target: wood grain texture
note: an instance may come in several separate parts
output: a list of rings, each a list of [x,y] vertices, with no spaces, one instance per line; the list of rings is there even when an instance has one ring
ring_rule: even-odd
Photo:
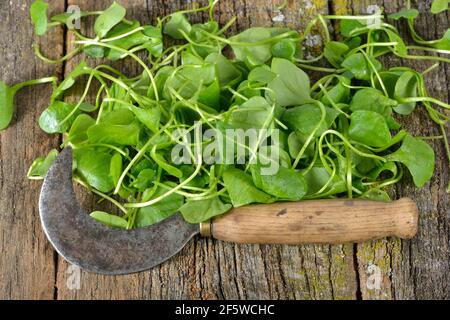
[[[44,155],[53,147],[58,144],[59,137],[50,137],[41,131],[37,123],[37,117],[47,107],[51,86],[46,85],[37,87],[23,89],[16,97],[16,110],[11,127],[0,135],[0,289],[0,298],[52,299],[54,294],[55,267],[53,250],[47,241],[41,228],[37,208],[39,192],[39,185],[26,179],[26,175],[29,166],[36,157]],[[0,79],[11,85],[26,80],[39,78],[61,73],[61,69],[42,64],[34,55],[32,45],[37,41],[28,14],[30,1],[0,1],[0,58]],[[63,30],[59,28],[53,30],[48,38],[39,41],[47,53],[52,47],[52,54],[60,54],[63,50]],[[55,0],[52,6],[52,12],[64,11],[64,1]]]
[[[450,299],[450,242],[449,238],[450,216],[450,195],[445,191],[449,178],[449,163],[446,158],[443,143],[438,140],[430,142],[436,154],[437,163],[434,176],[422,189],[415,188],[408,174],[391,192],[393,197],[409,196],[417,202],[420,212],[419,231],[417,236],[410,241],[385,240],[357,245],[357,263],[363,299]],[[433,16],[430,12],[431,1],[412,1],[412,6],[421,11],[415,29],[426,39],[439,39],[450,24],[449,12]],[[344,1],[334,1],[332,9],[336,14],[357,13],[367,13],[373,5],[377,5],[389,14],[397,11],[405,7],[407,1]],[[445,101],[449,101],[449,88],[450,70],[448,64],[442,64],[424,78],[430,95]],[[432,136],[441,134],[439,128],[431,121],[423,108],[419,108],[407,120],[397,117],[414,135]],[[430,61],[416,62],[411,60],[403,61],[390,57],[382,61],[387,67],[402,64],[408,65],[421,72],[434,63]],[[375,272],[380,272],[382,279],[379,287],[367,286]],[[406,25],[402,22],[389,21],[398,26],[405,38],[410,40]],[[447,124],[447,134],[450,126]]]
[[[440,141],[432,142],[438,160],[435,177],[422,189],[417,191],[409,177],[391,193],[396,198],[409,195],[418,203],[420,212],[420,226],[418,236],[409,242],[392,239],[369,242],[359,245],[311,245],[295,246],[273,245],[237,245],[209,239],[194,239],[176,257],[149,271],[127,276],[108,277],[82,272],[79,290],[70,285],[77,272],[52,251],[41,230],[37,210],[39,183],[26,181],[26,171],[33,158],[59,145],[60,139],[43,134],[38,127],[37,118],[47,102],[51,91],[47,86],[23,90],[17,100],[18,109],[13,126],[0,134],[0,247],[2,254],[0,261],[0,298],[115,299],[306,299],[381,299],[450,298],[449,196],[445,191],[449,176],[449,167]],[[366,12],[369,4],[377,4],[392,13],[403,6],[403,1],[352,1],[342,0],[288,1],[288,6],[280,12],[277,7],[283,0],[221,0],[216,10],[216,16],[222,25],[233,15],[237,15],[237,22],[228,32],[233,33],[250,26],[287,26],[301,30],[316,13]],[[56,72],[67,73],[78,63],[80,56],[59,68],[50,67],[34,58],[30,45],[35,41],[28,15],[29,0],[2,1],[0,5],[0,23],[0,38],[10,40],[0,43],[0,78],[10,83],[42,76]],[[129,15],[145,23],[152,22],[158,17],[182,8],[200,6],[198,1],[118,0],[129,10]],[[428,1],[418,4],[424,15],[419,20],[417,29],[424,37],[437,38],[449,24],[448,13],[432,17],[426,13]],[[426,80],[432,96],[448,101],[449,66],[441,66],[427,76]],[[64,40],[63,31],[58,29],[50,36],[39,40],[51,57],[70,51],[70,32]],[[415,134],[440,134],[435,126],[421,109],[405,124]],[[111,4],[113,0],[68,0],[65,5],[77,5],[86,10],[101,10]],[[132,75],[141,69],[132,61],[115,65]],[[305,55],[314,55],[321,40],[320,34],[315,34]],[[81,191],[79,198],[87,210],[95,205],[95,199]],[[64,11],[64,1],[50,1],[53,12]],[[431,63],[414,63],[414,67],[423,71]],[[371,281],[378,271],[381,278],[379,286]],[[206,20],[205,14],[190,17],[197,21]],[[92,32],[92,25],[83,25],[84,31]]]
[[[404,198],[390,203],[354,199],[313,200],[302,202],[291,202],[268,204],[252,205],[233,209],[228,213],[211,221],[211,233],[214,239],[236,243],[271,244],[331,244],[358,243],[392,236],[410,240],[417,233],[418,225],[418,210],[416,205],[410,198]]]

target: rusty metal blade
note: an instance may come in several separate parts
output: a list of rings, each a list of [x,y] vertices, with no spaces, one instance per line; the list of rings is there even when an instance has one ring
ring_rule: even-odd
[[[179,252],[188,241],[199,231],[198,226],[186,223],[179,213],[159,223],[149,227],[130,230],[113,229],[95,221],[80,207],[74,192],[72,182],[72,152],[71,148],[65,148],[58,157],[46,176],[41,192],[39,206],[41,220],[43,228],[49,240],[60,255],[69,262],[91,272],[105,274],[124,274],[142,271],[157,265]]]

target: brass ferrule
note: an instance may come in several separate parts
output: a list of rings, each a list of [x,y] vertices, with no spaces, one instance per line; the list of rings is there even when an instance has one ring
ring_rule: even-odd
[[[202,222],[201,222],[199,227],[200,229],[200,235],[203,237],[211,237],[212,235],[211,225],[211,221],[209,219],[208,221]]]

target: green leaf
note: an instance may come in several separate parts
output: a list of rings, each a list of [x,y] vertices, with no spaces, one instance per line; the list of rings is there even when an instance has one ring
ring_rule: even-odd
[[[150,206],[139,209],[139,210],[136,216],[135,225],[137,227],[145,227],[159,222],[171,216],[177,212],[184,203],[184,197],[176,193],[172,193],[160,201]],[[166,193],[168,190],[167,188],[159,187],[153,196],[152,199],[156,198]],[[165,183],[166,186],[170,186],[172,188],[174,184]]]
[[[69,131],[68,135],[68,139],[67,139],[71,144],[76,145],[86,142],[88,139],[87,131],[91,126],[95,125],[95,121],[93,118],[86,114],[80,114],[74,121]]]
[[[37,0],[32,3],[30,10],[31,19],[35,28],[35,31],[36,35],[41,36],[45,34],[47,30],[48,22],[47,12],[48,8],[48,3],[42,0]]]
[[[395,162],[391,161],[390,162],[386,162],[374,168],[369,172],[366,172],[367,176],[367,178],[372,180],[375,181],[380,175],[381,174],[386,171],[391,173],[393,177],[397,176],[398,168]]]
[[[291,168],[291,164],[292,160],[288,152],[284,150],[285,146],[282,145],[281,141],[279,141],[280,143],[273,144],[268,146],[264,145],[259,146],[257,156],[258,162],[256,163],[260,165],[261,170],[265,170],[264,174],[272,173],[276,174],[275,170],[279,167],[272,166],[277,163],[281,166],[287,168]]]
[[[341,20],[340,24],[341,30],[341,34],[346,37],[354,36],[355,35],[351,35],[352,31],[359,28],[363,28],[364,26],[361,22],[357,20],[345,19],[343,20]]]
[[[178,92],[183,98],[188,99],[195,97],[198,91],[201,90],[202,86],[211,84],[216,78],[216,72],[214,64],[212,63],[202,61],[197,65],[186,65],[181,69],[175,72],[174,75],[168,78],[164,85],[165,93],[168,99],[172,99],[171,93],[171,89]],[[200,78],[203,81],[199,81]]]
[[[289,109],[283,114],[282,121],[288,125],[291,130],[296,130],[304,135],[310,135],[319,124],[320,125],[314,136],[318,137],[325,131],[330,128],[332,124],[338,115],[337,111],[333,109],[328,107],[324,107],[326,113],[325,118],[323,122],[321,122],[322,112],[319,106],[311,104],[307,104]]]
[[[109,44],[127,50],[133,47],[152,41],[149,37],[144,34],[142,30],[138,32],[135,32],[125,37],[109,42]],[[107,35],[108,38],[114,38],[124,34],[129,33],[141,27],[139,21],[133,21],[132,24],[122,22],[115,26]],[[124,54],[119,50],[109,49],[106,57],[112,60],[118,60]]]
[[[128,224],[126,220],[124,218],[101,211],[95,211],[90,214],[92,218],[101,223],[105,225],[110,227],[117,228],[126,229]]]
[[[406,56],[408,53],[407,47],[402,38],[398,33],[393,31],[389,29],[386,29],[384,30],[388,36],[390,42],[397,42],[397,43],[394,47],[395,53],[396,51],[399,55]]]
[[[234,168],[228,168],[223,174],[224,183],[230,197],[232,203],[234,207],[238,207],[252,203],[272,203],[275,199],[271,196],[264,192],[256,188],[252,180],[252,177],[241,170]]]
[[[433,0],[431,8],[431,12],[434,14],[435,14],[448,10],[449,6],[449,0]]]
[[[390,161],[397,161],[403,163],[409,170],[417,187],[422,187],[432,176],[434,171],[435,159],[434,151],[427,143],[420,139],[412,137],[411,135],[407,135],[403,141],[402,146],[395,152],[387,156],[386,159]]]
[[[48,171],[52,165],[58,155],[58,151],[56,149],[52,149],[46,157],[39,157],[34,160],[28,171],[27,176],[30,179],[44,179]]]
[[[105,57],[106,53],[104,52],[107,51],[104,47],[96,45],[90,45],[83,48],[83,52],[88,56],[94,58],[101,58]]]
[[[262,175],[261,166],[258,164],[252,166],[251,169],[253,181],[258,188],[273,196],[283,200],[289,200],[293,201],[302,199],[307,192],[307,182],[301,173],[293,169],[291,169],[281,166],[276,174],[270,175]]]
[[[284,39],[272,45],[271,52],[273,56],[273,57],[286,59],[291,61],[294,57],[296,52],[296,46],[295,42],[290,39]]]
[[[271,44],[269,43],[261,45],[242,45],[239,43],[251,43],[258,42],[270,39],[272,35],[269,29],[270,28],[256,27],[254,28],[250,28],[230,38],[233,43],[231,46],[233,50],[235,56],[237,60],[246,62],[248,65],[253,66],[261,65],[268,61],[272,56],[271,48]]]
[[[210,219],[215,216],[220,215],[228,211],[233,207],[229,204],[224,204],[218,196],[212,198],[203,200],[191,201],[186,202],[179,210],[182,214],[185,220],[190,223],[194,224],[209,220]]]
[[[82,111],[89,113],[95,111],[97,108],[98,107],[94,105],[86,102],[84,102],[80,104],[79,109]]]
[[[184,32],[188,36],[190,32],[192,27],[188,20],[184,14],[179,12],[175,12],[177,13],[172,14],[169,20],[165,25],[163,29],[164,33],[168,35],[174,39],[184,39],[184,36],[182,32]]]
[[[182,178],[183,174],[181,170],[169,164],[164,158],[164,157],[157,153],[156,149],[156,145],[152,148],[151,152],[151,156],[154,161],[165,171],[171,175],[176,177],[178,178]]]
[[[207,87],[201,90],[199,93],[197,101],[203,104],[213,108],[216,110],[220,110],[220,85],[218,79],[217,79]]]
[[[219,82],[221,88],[225,88],[225,87],[233,84],[241,78],[241,72],[234,66],[232,62],[223,55],[219,53],[212,53],[205,58],[205,62],[214,64],[216,76]]]
[[[297,157],[301,149],[306,142],[308,137],[308,135],[301,134],[301,133],[297,131],[292,131],[288,137],[288,148],[290,156],[294,159]],[[315,143],[313,140],[308,146],[306,149],[304,155],[303,153],[303,158],[309,156],[313,156],[314,154],[315,149],[314,147]]]
[[[200,57],[199,56],[194,54],[187,51],[184,52],[183,51],[181,56],[182,60],[182,64],[185,65],[201,65],[203,64],[205,60]]]
[[[133,106],[129,106],[130,109],[135,115],[138,120],[154,133],[158,132],[160,124],[161,115],[161,111],[157,108],[156,107],[150,108],[141,108]]]
[[[307,182],[308,188],[308,195],[314,194],[318,192],[327,184],[330,179],[330,175],[326,168],[319,166],[313,166],[304,176]],[[324,193],[328,196],[341,193],[346,190],[346,186],[344,181],[336,174],[332,179],[331,183],[321,194],[323,198]]]
[[[245,102],[234,111],[232,113],[230,119],[230,124],[234,128],[238,129],[238,128],[247,130],[248,129],[260,129],[264,127],[264,125],[270,124],[272,119],[271,111],[271,107],[268,103],[263,97],[258,96],[251,98]]]
[[[220,53],[222,48],[224,45],[212,38],[207,34],[205,32],[216,35],[218,35],[219,29],[219,24],[215,21],[208,21],[204,23],[193,24],[189,35],[193,42],[188,46],[187,50],[196,54],[203,58],[207,56],[212,53]]]
[[[88,140],[92,143],[102,143],[116,145],[122,145],[137,146],[139,139],[140,127],[136,120],[128,124],[115,124],[104,122],[99,123],[92,126],[87,130]]]
[[[376,147],[382,147],[388,144],[391,139],[391,135],[388,126],[384,117],[378,113],[372,111],[362,110],[352,112],[351,117],[351,121],[349,129],[349,136],[354,140],[362,143],[369,146]]]
[[[248,99],[259,96],[262,94],[260,89],[253,89],[251,83],[247,80],[243,80],[239,85],[237,89],[237,90],[242,96],[248,98],[244,99],[238,96],[234,97],[234,102],[237,104],[241,104],[245,102]]]
[[[399,11],[399,12],[391,14],[388,17],[395,20],[398,20],[402,18],[409,19],[414,19],[418,17],[419,13],[420,12],[416,9],[403,9]]]
[[[118,183],[121,175],[123,166],[122,157],[120,153],[115,153],[112,157],[110,163],[110,175],[113,181],[115,187]]]
[[[324,94],[322,98],[321,97],[321,102],[325,104],[326,105],[331,105],[331,100],[335,104],[343,103],[347,103],[350,95],[350,88],[349,88],[343,84],[350,85],[350,81],[349,79],[344,77],[338,76],[339,82],[327,92],[327,95]]]
[[[278,54],[284,57],[291,54],[292,46],[287,44],[288,41],[294,43],[298,42],[298,34],[286,28],[270,28],[256,27],[254,28],[250,28],[230,38],[231,44],[236,60],[244,62],[249,69],[264,64],[272,57],[272,53]],[[284,39],[282,39],[276,37],[284,34]],[[261,42],[261,44],[253,45],[256,42]]]
[[[149,38],[156,39],[162,39],[162,32],[160,28],[154,26],[148,25],[143,27],[144,29],[142,32],[143,34]]]
[[[338,68],[340,67],[342,62],[344,61],[344,57],[347,52],[348,52],[349,48],[345,43],[336,41],[330,41],[325,44],[324,53],[325,58],[327,59],[330,64]]]
[[[391,199],[389,195],[384,191],[379,189],[370,189],[370,190],[364,193],[360,198],[365,199],[377,201],[382,201],[389,202]]]
[[[342,62],[342,66],[353,74],[357,79],[364,80],[370,80],[370,76],[373,72],[373,68],[369,64],[365,56],[361,53],[356,53],[349,56]],[[373,57],[368,55],[368,58],[373,65],[377,71],[381,70],[382,66],[380,62]]]
[[[123,110],[127,108],[125,104],[121,103],[121,102],[125,102],[129,104],[133,104],[131,99],[129,90],[123,87],[116,83],[112,84],[109,90],[109,97],[121,101],[119,102],[109,102],[110,110],[114,111]],[[130,117],[132,112],[130,109],[130,113],[129,111],[128,113]],[[149,86],[149,83],[145,85]],[[145,92],[147,91],[146,89]]]
[[[152,169],[148,168],[139,172],[139,173],[136,179],[131,185],[133,187],[137,189],[142,192],[144,191],[151,186],[152,183],[156,174],[156,171]]]
[[[65,24],[69,28],[73,28],[73,20],[85,17],[89,15],[89,13],[84,11],[77,11],[75,12],[66,12],[52,16],[50,20],[53,22],[59,22]]]
[[[106,112],[104,113],[100,120],[100,123],[107,123],[115,125],[128,125],[132,123],[136,118],[133,112],[125,107],[122,108],[113,110],[114,111]]]
[[[75,84],[75,80],[79,77],[86,74],[89,74],[93,71],[87,65],[87,64],[84,60],[82,61],[81,61],[79,65],[70,72],[61,83],[54,91],[51,98],[53,101],[59,99],[65,91],[69,89]]]
[[[209,177],[208,176],[199,174],[193,178],[187,185],[187,186],[200,188],[204,188],[207,184],[209,181]],[[184,182],[187,179],[195,172],[195,168],[193,166],[189,165],[185,164],[187,165],[180,165],[179,168],[183,173],[183,177],[180,180],[180,182]]]
[[[141,171],[148,168],[154,168],[152,161],[149,160],[145,158],[139,162],[132,167],[130,172],[133,176],[137,176],[139,173]]]
[[[14,111],[14,100],[15,90],[7,85],[2,81],[0,81],[0,132],[8,127],[12,120]]]
[[[358,110],[364,110],[373,111],[378,113],[382,115],[387,120],[391,117],[392,111],[392,107],[396,107],[397,102],[385,96],[378,90],[371,88],[365,88],[357,91],[354,95],[351,101],[350,105],[350,109],[354,112]]]
[[[143,26],[144,30],[142,32],[144,35],[148,37],[146,48],[150,54],[154,56],[155,57],[160,57],[162,56],[163,48],[163,40],[162,31],[160,27],[148,26]]]
[[[95,21],[94,30],[97,36],[103,39],[111,29],[122,21],[125,17],[126,13],[126,9],[119,4],[114,2],[110,7],[99,15]]]
[[[251,70],[248,76],[248,80],[251,82],[257,82],[262,84],[266,84],[270,82],[276,78],[277,74],[273,73],[270,68],[266,65],[262,65]]]
[[[432,45],[435,48],[445,50],[450,50],[450,27],[445,33],[441,39],[436,43]]]
[[[51,134],[54,133],[64,133],[71,127],[72,123],[80,112],[79,110],[75,111],[71,117],[67,121],[63,122],[75,108],[75,105],[63,102],[64,101],[55,101],[42,113],[39,119],[39,124],[41,129],[46,132]]]
[[[268,87],[272,90],[275,95],[275,99],[276,103],[282,106],[290,106],[301,105],[311,101],[310,93],[310,83],[308,75],[288,60],[278,58],[273,58],[271,70],[278,76],[269,83]],[[272,97],[272,94],[268,95]]]
[[[115,187],[111,176],[110,175],[110,165],[112,156],[108,153],[100,150],[88,148],[74,149],[74,157],[76,161],[76,170],[85,181],[92,187],[104,193],[108,193]]]
[[[401,71],[391,70],[386,70],[388,71],[383,71],[379,72],[379,75],[390,98],[394,99],[394,93],[395,85],[397,81],[402,73]],[[376,83],[374,88],[380,91],[382,90],[382,88],[379,81],[374,82]]]
[[[399,77],[395,85],[394,94],[394,98],[398,100],[400,104],[394,107],[394,111],[400,114],[405,115],[409,115],[415,108],[416,104],[415,102],[403,103],[400,101],[403,99],[413,97],[417,97],[417,93],[418,83],[417,78],[415,73],[413,72],[406,71]]]

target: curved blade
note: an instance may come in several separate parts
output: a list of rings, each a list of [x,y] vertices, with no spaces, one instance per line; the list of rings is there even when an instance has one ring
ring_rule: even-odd
[[[198,232],[198,226],[186,223],[178,213],[163,221],[150,227],[128,230],[110,228],[94,220],[80,207],[74,192],[72,182],[72,152],[70,148],[65,148],[58,157],[46,176],[41,192],[39,207],[41,220],[45,233],[57,252],[69,262],[91,272],[106,274],[124,274],[142,271],[153,267],[161,263],[180,251],[185,244]]]

